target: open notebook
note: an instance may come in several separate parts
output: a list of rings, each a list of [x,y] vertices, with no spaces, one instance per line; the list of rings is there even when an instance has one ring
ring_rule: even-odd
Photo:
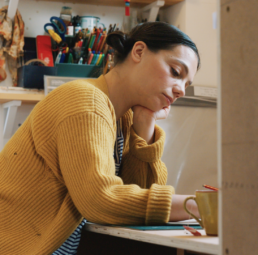
[[[174,222],[169,222],[166,224],[173,225],[188,225],[192,227],[193,225],[197,225],[198,227],[199,223],[194,219],[189,219],[187,220],[180,221]]]
[[[184,230],[184,227],[182,226],[191,226],[192,228],[199,229],[203,229],[195,219],[190,219],[188,220],[173,222],[169,222],[166,224],[158,226],[122,226],[112,225],[115,227],[119,227],[128,228],[132,229],[149,231],[152,230]]]

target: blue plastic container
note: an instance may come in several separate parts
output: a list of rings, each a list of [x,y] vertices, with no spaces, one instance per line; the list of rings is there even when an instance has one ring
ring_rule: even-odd
[[[102,73],[102,67],[94,65],[87,65],[83,64],[79,65],[80,64],[64,63],[56,63],[55,65],[57,68],[57,76],[72,77],[91,77],[95,78],[99,77]]]

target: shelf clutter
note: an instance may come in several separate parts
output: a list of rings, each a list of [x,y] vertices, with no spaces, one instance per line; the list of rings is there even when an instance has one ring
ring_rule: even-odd
[[[20,62],[20,67],[18,71],[18,86],[26,88],[31,88],[44,89],[44,75],[60,76],[67,77],[99,77],[103,72],[108,72],[113,66],[113,60],[114,50],[106,44],[107,35],[112,32],[119,29],[116,24],[110,24],[108,30],[103,23],[100,23],[100,18],[93,16],[72,16],[72,7],[62,6],[59,17],[52,15],[44,26],[45,34],[36,36],[36,38],[25,38],[24,54]]]
[[[103,73],[108,72],[114,66],[113,57],[114,53],[113,49],[106,44],[106,38],[109,33],[118,30],[126,31],[124,21],[121,28],[116,24],[103,24],[98,16],[74,16],[71,7],[63,6],[59,13],[53,14],[56,16],[46,17],[46,23],[44,27],[45,35],[39,35],[34,38],[24,37],[24,54],[18,58],[18,70],[17,85],[23,88],[30,89],[44,89],[44,75],[48,75],[64,77],[97,77]],[[151,6],[155,4],[152,0],[131,0],[123,1],[111,0],[113,1],[98,0],[94,1],[86,0],[83,4],[95,4],[119,6],[123,5],[125,8],[125,17],[130,16],[130,7],[139,7],[148,5]],[[8,14],[13,13],[11,19],[13,20],[18,11],[16,11],[19,0],[14,3],[9,3]],[[184,0],[169,0],[167,1],[155,1],[156,4],[163,2],[161,6],[168,6]],[[11,94],[10,101],[13,97],[14,93],[9,91],[0,96],[1,100],[8,95]],[[144,20],[138,20],[134,14],[134,25]],[[17,94],[21,93],[21,91],[17,90]],[[32,59],[39,60],[31,62]],[[27,90],[28,94],[32,94]],[[81,3],[81,1],[75,1]]]
[[[112,6],[116,6],[120,7],[124,6],[124,1],[120,0],[72,0],[74,1],[68,0],[40,0],[43,1],[60,2],[65,3],[69,3],[71,2],[79,4],[88,4],[95,5]],[[154,2],[153,0],[130,0],[130,6],[134,8],[141,8],[145,6]],[[185,0],[165,0],[165,6],[167,7],[183,1]]]

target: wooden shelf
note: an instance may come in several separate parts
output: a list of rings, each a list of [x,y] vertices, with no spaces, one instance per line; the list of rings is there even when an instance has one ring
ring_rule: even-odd
[[[38,0],[40,1],[57,2],[68,3],[87,4],[95,5],[112,6],[117,6],[124,7],[125,5],[123,0]],[[154,0],[131,0],[130,2],[130,6],[133,7],[143,7],[156,1]],[[183,1],[185,0],[165,0],[165,4],[164,7],[167,7]]]
[[[198,230],[203,236],[195,236],[187,234],[184,230],[164,230],[146,231],[132,229],[123,227],[118,227],[102,225],[95,224],[87,222],[84,227],[88,231],[117,237],[122,238],[130,239],[138,241],[166,246],[181,249],[188,250],[200,253],[215,255],[219,255],[219,237],[206,236],[205,230]]]
[[[0,104],[2,104],[10,101],[17,100],[22,101],[22,103],[31,104],[35,104],[40,101],[45,97],[44,92],[45,91],[29,91],[19,89],[21,88],[14,89],[16,88],[6,89],[0,87]]]

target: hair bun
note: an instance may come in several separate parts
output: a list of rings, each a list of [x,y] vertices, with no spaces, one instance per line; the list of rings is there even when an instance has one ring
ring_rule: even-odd
[[[115,50],[119,53],[122,54],[127,54],[131,49],[130,44],[131,46],[131,41],[128,35],[120,31],[117,31],[110,33],[107,37],[106,41],[108,45],[109,45]]]

